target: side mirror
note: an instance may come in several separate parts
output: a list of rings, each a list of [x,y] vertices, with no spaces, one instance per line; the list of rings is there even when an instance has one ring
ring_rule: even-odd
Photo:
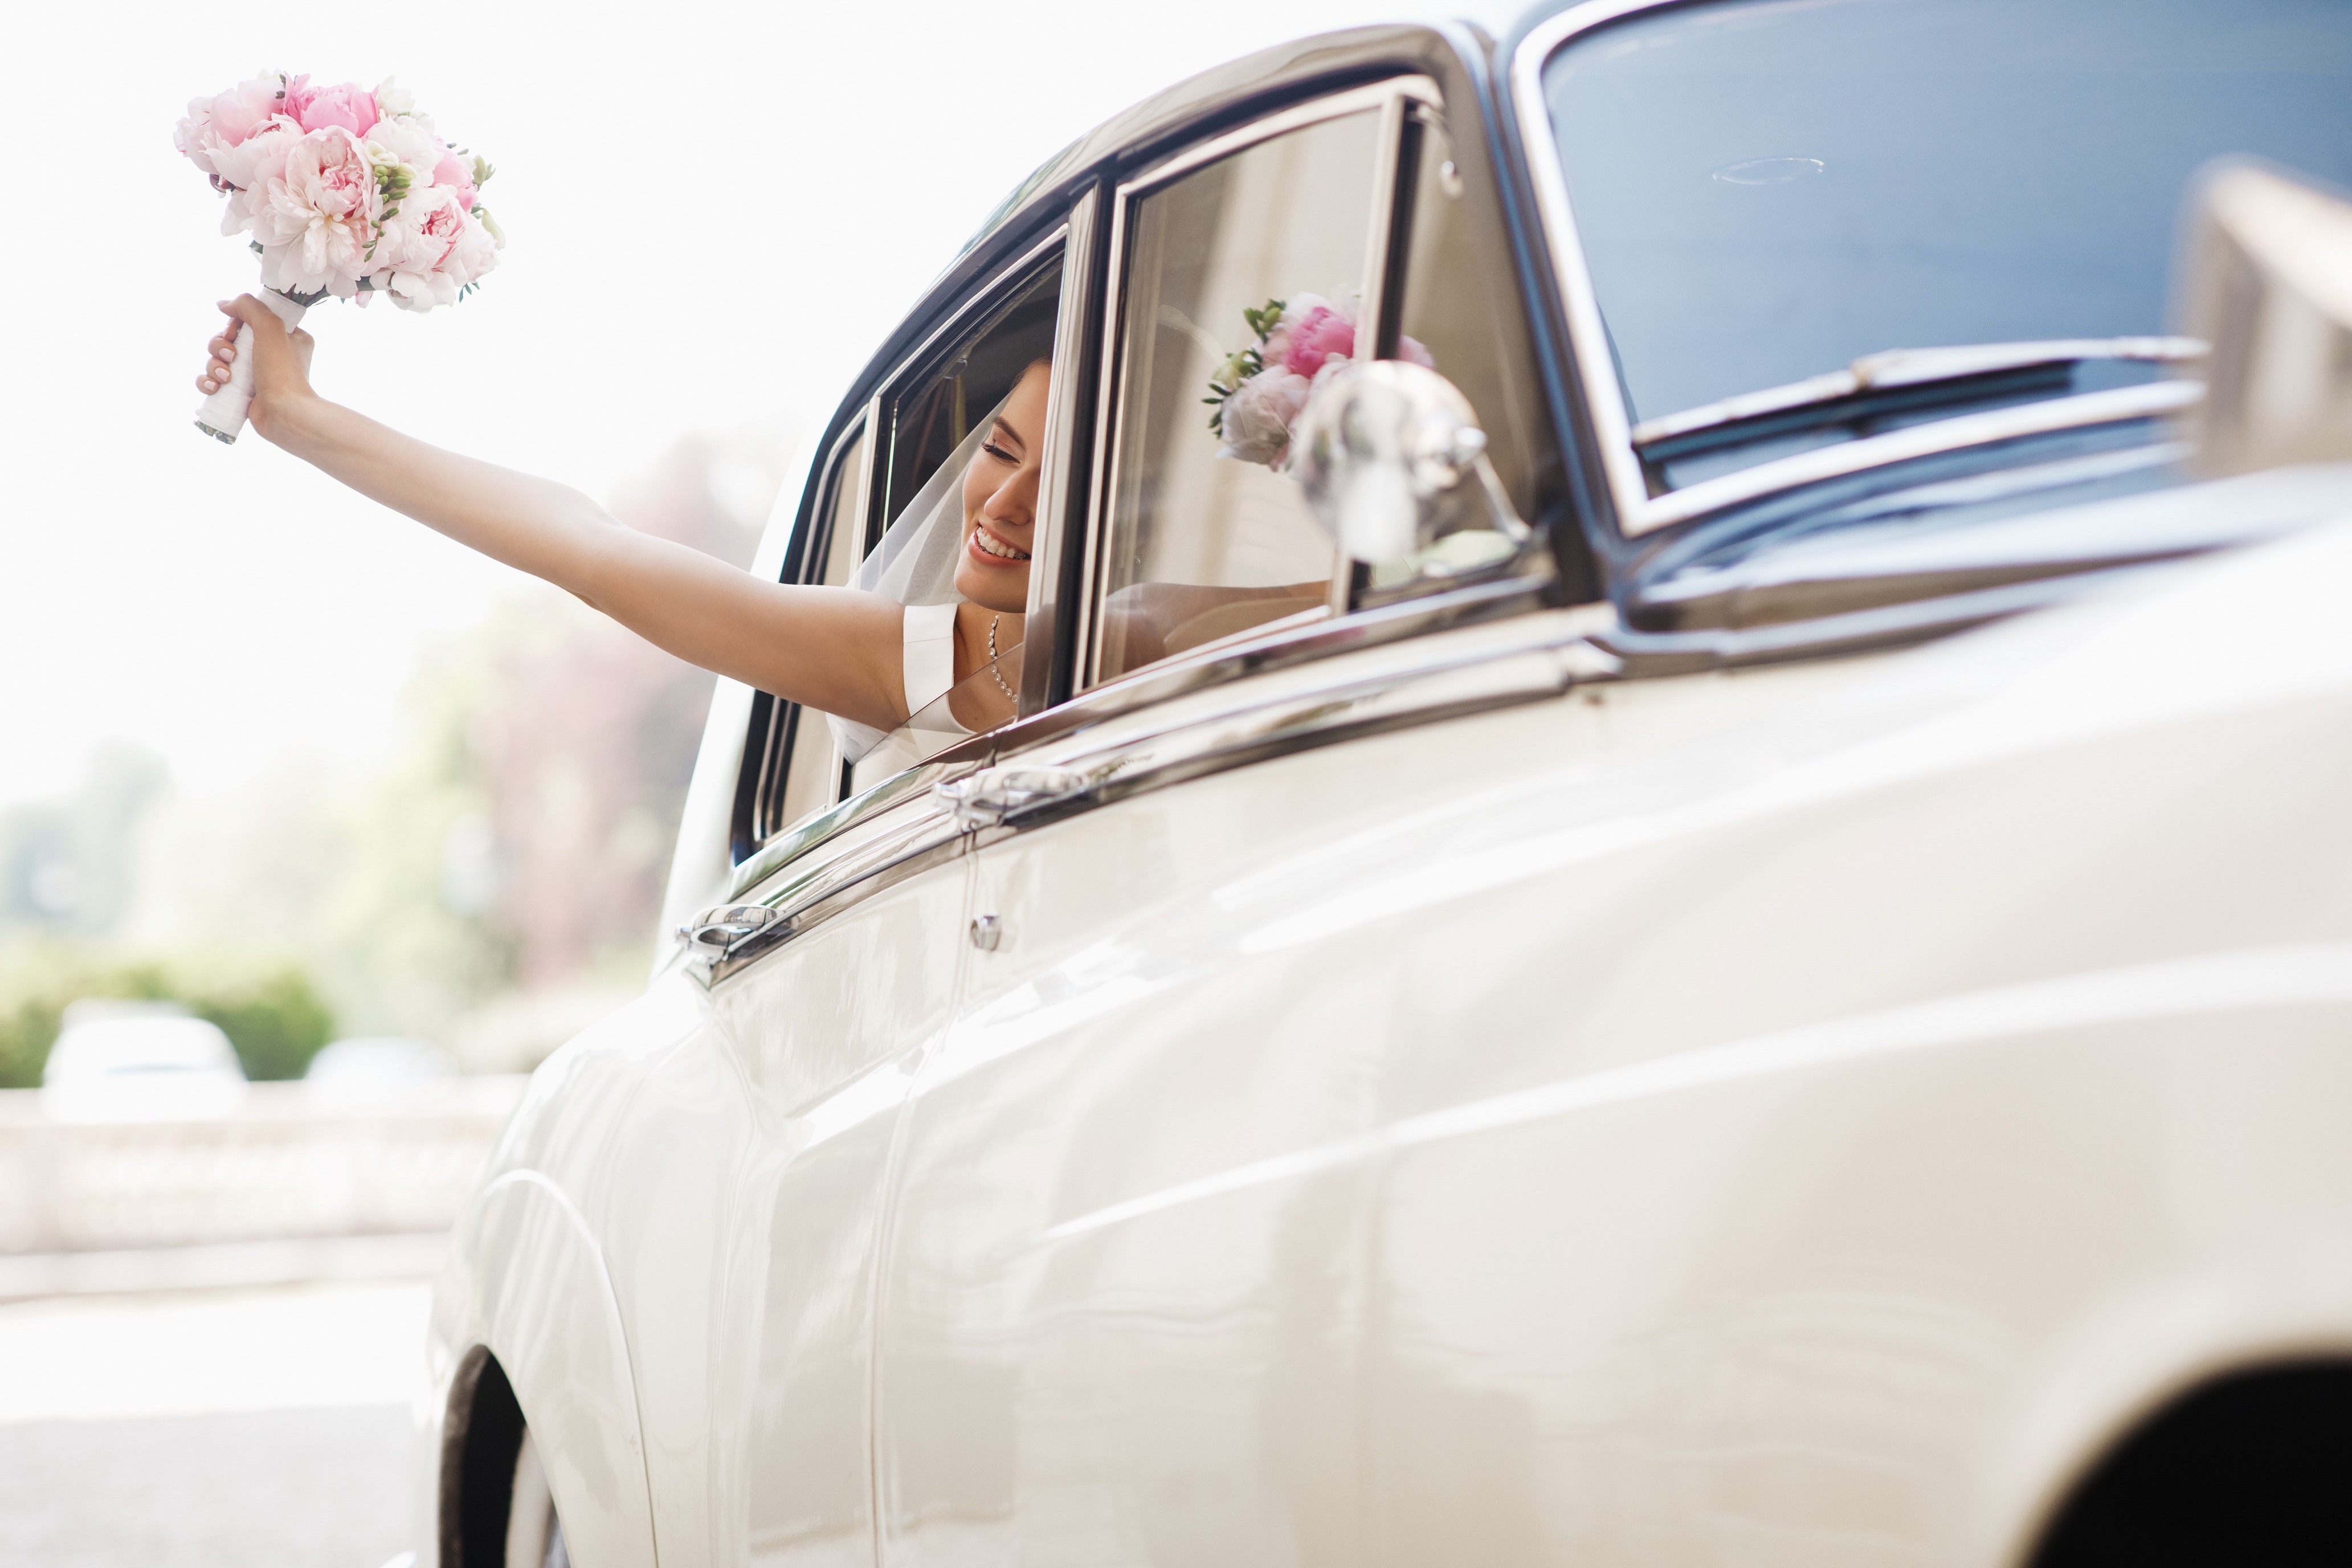
[[[1466,397],[1437,372],[1405,361],[1353,363],[1331,374],[1309,399],[1293,428],[1288,471],[1300,483],[1312,510],[1350,558],[1378,566],[1404,566],[1451,574],[1495,563],[1518,552],[1532,533],[1512,507],[1486,456],[1486,438]]]
[[[2352,460],[2352,199],[2257,163],[2233,161],[2206,174],[2198,191],[2182,271],[2182,331],[2211,342],[2207,395],[2193,421],[2199,469],[2217,476],[2302,462]]]

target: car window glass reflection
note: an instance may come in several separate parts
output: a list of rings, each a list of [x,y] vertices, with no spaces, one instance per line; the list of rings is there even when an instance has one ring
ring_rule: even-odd
[[[1096,675],[1102,679],[1312,607],[1327,596],[1337,554],[1292,480],[1278,471],[1287,431],[1322,364],[1349,358],[1374,196],[1380,117],[1368,111],[1321,122],[1241,151],[1139,199],[1130,216],[1119,344],[1113,478],[1105,548]]]

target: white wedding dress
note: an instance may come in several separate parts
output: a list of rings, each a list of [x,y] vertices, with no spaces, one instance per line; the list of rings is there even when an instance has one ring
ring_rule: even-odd
[[[857,793],[974,733],[955,720],[945,699],[954,683],[954,624],[960,603],[908,605],[904,615],[903,689],[911,717],[904,725],[879,736],[868,751],[853,760],[852,788]],[[837,737],[848,721],[834,719]]]

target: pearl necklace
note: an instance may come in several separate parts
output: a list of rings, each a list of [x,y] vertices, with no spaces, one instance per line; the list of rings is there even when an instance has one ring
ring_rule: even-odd
[[[988,635],[989,669],[992,679],[1004,696],[1017,701],[1017,695],[1004,681],[997,667],[997,661],[1000,657],[997,646],[997,626],[1002,617],[1000,614],[992,616]]]

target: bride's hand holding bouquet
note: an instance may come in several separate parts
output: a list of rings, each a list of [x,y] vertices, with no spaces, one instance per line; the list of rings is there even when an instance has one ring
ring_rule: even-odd
[[[470,548],[568,591],[683,660],[882,733],[900,726],[929,696],[910,694],[907,673],[917,622],[904,603],[880,591],[783,583],[749,574],[682,544],[623,526],[577,489],[436,447],[318,394],[310,384],[312,340],[298,327],[302,309],[332,295],[365,304],[380,294],[414,311],[457,301],[494,265],[499,238],[478,196],[489,165],[448,146],[393,86],[313,89],[304,78],[269,74],[192,105],[176,141],[228,199],[224,232],[247,235],[261,261],[261,290],[220,305],[231,324],[205,345],[199,424],[226,441],[249,418],[265,439],[356,491]],[[936,517],[959,544],[949,686],[990,670],[1010,709],[1011,693],[993,662],[1021,640],[1050,369],[1041,357],[971,441],[978,446],[961,472],[945,475]]]
[[[298,327],[289,329],[268,304],[250,294],[217,305],[229,322],[206,346],[210,360],[195,384],[209,400],[232,384],[232,371],[241,359],[247,368],[244,380],[249,402],[247,417],[261,437],[281,446],[288,445],[286,423],[295,405],[312,395],[308,376],[316,342],[310,333]]]
[[[478,194],[492,171],[487,161],[450,148],[404,92],[388,79],[372,91],[352,84],[313,86],[308,77],[268,72],[213,97],[194,100],[175,131],[175,144],[228,199],[222,232],[248,235],[261,262],[262,303],[289,330],[299,325],[305,309],[331,296],[367,302],[383,293],[404,309],[422,311],[462,299],[494,265],[502,239]],[[197,425],[225,441],[232,441],[246,419],[253,359],[249,330],[239,329],[232,342],[247,353],[215,356],[226,377],[208,391]]]

